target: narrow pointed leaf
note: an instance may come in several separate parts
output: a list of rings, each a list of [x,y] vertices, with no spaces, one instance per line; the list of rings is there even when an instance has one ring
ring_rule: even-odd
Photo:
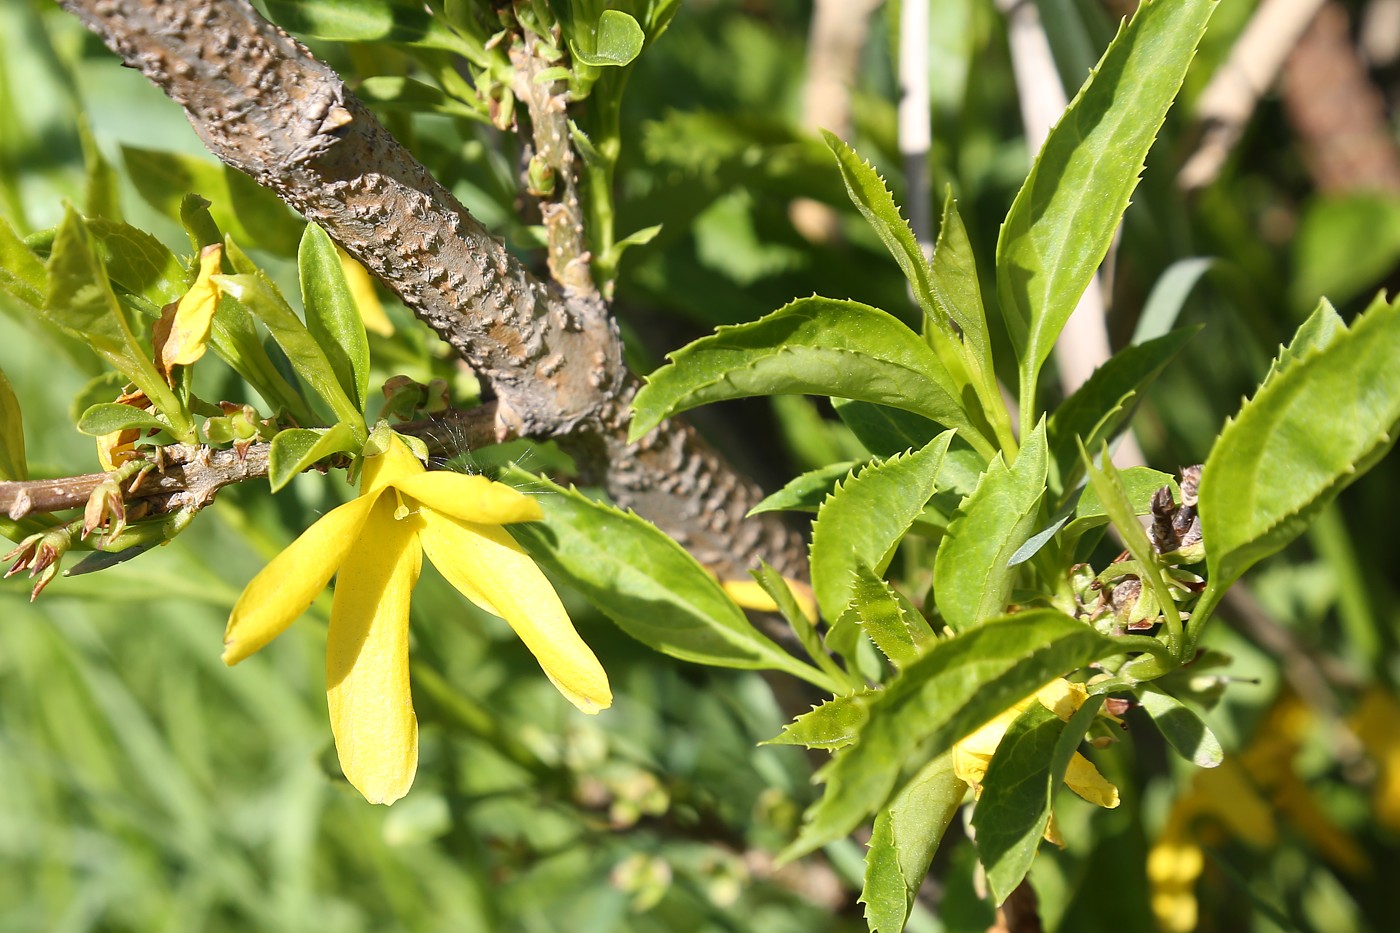
[[[796,858],[849,833],[885,802],[898,787],[900,774],[916,754],[929,761],[943,754],[956,742],[1051,680],[1122,650],[1117,642],[1052,609],[1037,609],[990,621],[956,637],[936,643],[874,699],[857,744],[842,750],[817,776],[827,784],[825,795],[810,809],[808,822],[797,839],[783,854],[784,859]]]
[[[997,247],[998,295],[1019,357],[1023,383],[1031,385],[1073,309],[1106,254],[1159,129],[1179,89],[1216,0],[1146,0],[1110,44],[1091,76],[1049,135],[1003,225]]]
[[[942,313],[956,324],[965,346],[964,354],[969,372],[981,382],[987,398],[996,398],[997,386],[991,343],[976,262],[967,232],[950,192],[945,202],[942,221],[931,265],[931,285],[935,302]]]
[[[823,502],[832,492],[839,481],[849,476],[859,464],[854,461],[844,461],[813,470],[796,477],[779,490],[764,499],[746,514],[750,516],[765,512],[789,510],[816,513]]]
[[[1180,501],[1180,492],[1173,475],[1146,467],[1131,467],[1119,472],[1119,477],[1133,513],[1139,516],[1151,514],[1151,498],[1156,491],[1164,486],[1172,488],[1175,501]],[[1090,485],[1084,488],[1075,506],[1072,519],[1067,523],[1065,533],[1068,538],[1077,538],[1090,529],[1109,523],[1110,516],[1094,487]]]
[[[12,387],[4,372],[0,369],[0,481],[22,481],[28,478],[22,411]]]
[[[1040,502],[1044,494],[1048,463],[1043,421],[1023,444],[1014,464],[1008,469],[998,454],[982,477],[975,491],[963,500],[948,527],[934,560],[934,595],[939,612],[953,631],[965,631],[985,619],[1003,612],[1009,599],[1015,572],[1010,559],[1036,529]]]
[[[887,566],[897,544],[932,496],[943,457],[953,436],[947,431],[916,452],[873,463],[840,486],[823,503],[814,522],[811,549],[811,570],[813,589],[824,617],[831,623],[840,618],[849,601],[855,567],[860,560],[880,574]]]
[[[333,242],[323,229],[312,223],[307,225],[298,252],[298,268],[307,329],[326,354],[342,390],[358,410],[363,410],[368,392],[369,352],[365,328]]]
[[[888,313],[856,302],[814,297],[799,299],[754,323],[721,327],[713,334],[668,355],[669,363],[652,374],[634,400],[631,438],[641,437],[667,416],[711,402],[767,394],[809,394],[855,399],[906,409],[949,427],[962,429],[970,443],[987,445],[971,425],[937,356],[918,335]]]
[[[920,655],[920,643],[916,639],[915,630],[905,618],[903,606],[888,583],[882,579],[863,561],[858,559],[852,571],[853,580],[850,592],[850,604],[846,612],[854,614],[861,628],[881,652],[898,668],[905,667]]]
[[[788,723],[778,736],[760,743],[764,745],[797,745],[809,748],[838,749],[856,742],[860,730],[868,719],[868,710],[870,703],[876,695],[876,691],[867,690],[858,693],[834,697]]]
[[[1256,562],[1280,549],[1309,525],[1318,512],[1387,453],[1394,444],[1400,408],[1400,302],[1386,304],[1379,299],[1344,332],[1336,333],[1325,346],[1282,367],[1225,428],[1206,462],[1201,481],[1199,506],[1212,586],[1222,589]]]

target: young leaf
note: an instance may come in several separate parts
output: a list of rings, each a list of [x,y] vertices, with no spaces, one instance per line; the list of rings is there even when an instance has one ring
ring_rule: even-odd
[[[1400,409],[1400,301],[1388,305],[1380,298],[1346,330],[1336,333],[1326,345],[1306,356],[1285,352],[1294,361],[1279,369],[1224,429],[1207,459],[1201,480],[1199,504],[1212,592],[1221,592],[1256,562],[1276,552],[1296,537],[1339,492],[1360,477],[1394,445]]]
[[[1102,658],[1123,652],[1120,643],[1053,609],[1036,609],[994,620],[934,645],[872,700],[867,723],[860,730],[858,743],[843,750],[817,776],[828,784],[825,795],[809,810],[807,825],[781,857],[789,861],[847,834],[883,804],[896,788],[900,773],[915,754],[935,759],[972,731],[1052,680]]]
[[[859,464],[854,461],[843,461],[813,470],[796,477],[779,490],[767,497],[749,511],[748,516],[766,512],[787,510],[817,513],[823,500],[831,494],[838,481],[850,475]]]
[[[339,422],[344,423],[354,431],[358,441],[362,444],[368,435],[361,412],[342,388],[333,367],[321,347],[265,274],[261,270],[251,273],[214,276],[214,280],[225,296],[225,302],[231,297],[264,323],[297,372],[328,405]]]
[[[110,365],[141,390],[169,420],[171,432],[182,441],[193,440],[193,425],[188,412],[155,368],[150,353],[136,338],[126,312],[113,291],[96,245],[84,221],[70,206],[56,235],[47,269],[47,291],[41,314],[62,329],[86,343]]]
[[[813,526],[810,563],[813,589],[824,618],[832,623],[842,615],[849,601],[855,567],[860,560],[880,574],[888,565],[897,544],[932,496],[943,456],[953,436],[947,431],[916,452],[873,463],[841,485],[823,502]]]
[[[935,301],[928,259],[880,175],[847,144],[833,133],[823,130],[822,136],[835,156],[849,197],[877,234],[901,269],[916,300],[930,321],[934,322],[943,335],[948,335],[948,328]]]
[[[1083,473],[1077,438],[1082,439],[1085,449],[1093,451],[1114,439],[1129,423],[1145,390],[1200,328],[1187,326],[1142,344],[1125,348],[1114,355],[1095,371],[1052,415],[1047,428],[1052,460],[1057,467],[1061,489],[1071,489]]]
[[[169,430],[169,425],[148,412],[131,406],[113,403],[99,403],[91,406],[84,411],[77,425],[78,430],[87,435],[98,437],[115,432],[130,429],[151,430]]]
[[[783,670],[834,691],[841,685],[788,654],[757,630],[718,584],[682,547],[633,513],[621,511],[513,467],[505,475],[511,481],[545,489],[549,494],[536,496],[546,516],[543,523],[510,526],[509,530],[534,558],[559,575],[634,638],[665,654],[696,663],[722,667]]]
[[[965,498],[951,521],[936,554],[934,564],[934,592],[936,605],[945,622],[957,633],[968,630],[986,618],[1003,612],[1008,602],[1015,573],[1009,559],[1034,531],[1044,491],[1048,464],[1043,420],[1023,443],[1014,464],[1008,469],[998,453],[971,495]]]
[[[0,481],[22,481],[28,479],[22,412],[17,398],[4,372],[0,369]]]
[[[358,410],[363,410],[368,392],[369,354],[366,332],[359,310],[347,282],[334,244],[321,227],[309,222],[302,238],[298,253],[298,267],[307,329],[323,349],[342,389]]]
[[[616,10],[603,10],[599,16],[596,26],[593,30],[593,48],[589,50],[582,49],[579,43],[571,43],[571,51],[577,60],[587,65],[597,67],[611,66],[620,67],[631,63],[641,52],[645,39],[643,30],[634,17],[627,13]]]
[[[1218,740],[1198,714],[1175,697],[1150,685],[1137,688],[1140,704],[1169,745],[1183,758],[1203,768],[1215,768],[1223,762],[1223,750]]]
[[[1339,335],[1346,332],[1347,326],[1327,299],[1322,298],[1313,312],[1298,328],[1288,346],[1281,349],[1277,358],[1273,361],[1261,387],[1293,363],[1327,347]]]
[[[754,323],[720,327],[715,333],[668,355],[670,362],[652,374],[634,400],[630,437],[639,438],[668,416],[709,402],[766,394],[811,394],[856,399],[908,410],[955,429],[989,458],[993,450],[983,434],[971,425],[944,367],[928,345],[891,314],[856,302],[813,297],[797,300]]]
[[[1035,385],[1040,368],[1107,251],[1157,133],[1179,89],[1216,0],[1145,0],[1111,43],[1089,79],[1049,135],[1003,224],[997,247],[997,291],[1020,363],[1022,418],[1033,418]]]
[[[903,929],[910,910],[944,834],[951,823],[966,794],[966,785],[953,772],[950,755],[932,760],[898,793],[889,806],[877,815],[870,841],[860,902],[866,905],[866,919],[871,933],[898,933]]]
[[[992,350],[977,267],[970,240],[950,192],[946,200],[940,229],[931,264],[931,284],[935,301],[942,312],[956,324],[965,346],[964,357],[969,371],[978,383],[978,390],[986,405],[1000,398],[1000,392],[997,385]]]
[[[854,613],[862,629],[881,652],[898,668],[903,668],[919,657],[921,646],[933,641],[933,634],[926,621],[918,619],[923,625],[913,624],[905,617],[905,608],[888,583],[882,579],[863,561],[857,559],[852,572],[853,577],[847,613]]]
[[[872,690],[865,690],[857,693],[839,696],[825,702],[787,724],[779,735],[758,744],[763,745],[798,745],[808,748],[822,748],[833,751],[850,745],[856,741],[860,730],[867,720],[869,704],[878,693]]]
[[[1008,727],[988,768],[974,817],[977,847],[995,903],[1001,904],[1026,875],[1051,816],[1054,795],[1063,781],[1069,762],[1103,702],[1102,696],[1091,696],[1066,723],[1039,702],[1034,702]]]
[[[287,429],[276,434],[271,441],[269,453],[269,482],[273,493],[277,492],[289,483],[292,478],[318,461],[335,453],[356,451],[358,446],[352,431],[341,422],[328,429]]]

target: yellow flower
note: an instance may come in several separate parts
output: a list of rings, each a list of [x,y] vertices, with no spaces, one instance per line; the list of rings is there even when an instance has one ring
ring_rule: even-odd
[[[199,360],[205,353],[213,318],[219,302],[220,292],[211,277],[220,273],[222,262],[222,246],[214,244],[202,248],[199,259],[200,268],[196,281],[179,301],[166,306],[152,333],[157,369],[168,378],[172,367],[176,365],[189,365]]]
[[[1062,720],[1068,721],[1088,698],[1084,685],[1057,679],[1008,709],[955,745],[952,752],[954,773],[980,796],[981,786],[993,756],[1008,728],[1031,703],[1038,701]],[[1083,799],[1104,808],[1116,808],[1120,802],[1117,788],[1100,774],[1095,766],[1080,753],[1075,752],[1067,768],[1064,779],[1066,786]],[[1053,818],[1046,828],[1045,838],[1052,843],[1060,844]]]
[[[364,461],[360,496],[324,515],[250,582],[231,611],[222,659],[231,666],[262,648],[294,621],[337,573],[327,648],[327,689],[331,723],[342,769],[350,783],[372,803],[393,803],[411,787],[418,760],[417,725],[409,690],[408,631],[410,598],[425,552],[439,572],[474,604],[507,620],[563,695],[584,712],[595,713],[612,703],[607,677],[593,653],[579,637],[547,578],[500,525],[542,518],[537,502],[511,488],[482,477],[427,471],[397,435],[392,435],[387,451]]]

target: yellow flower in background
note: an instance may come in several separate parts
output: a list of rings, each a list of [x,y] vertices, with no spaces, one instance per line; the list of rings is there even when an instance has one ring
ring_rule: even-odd
[[[1087,689],[1082,685],[1058,678],[1005,711],[953,746],[952,757],[954,773],[980,796],[982,783],[995,752],[1007,730],[1020,714],[1036,701],[1063,721],[1068,721],[1088,698]],[[1071,791],[1090,803],[1106,808],[1116,808],[1120,801],[1118,789],[1101,775],[1093,763],[1076,751],[1066,770],[1064,781]],[[1061,845],[1052,816],[1045,833],[1046,841]]]
[[[331,723],[341,766],[348,780],[372,803],[391,803],[404,795],[412,784],[418,761],[417,725],[409,690],[408,629],[411,591],[418,578],[424,552],[443,577],[477,606],[505,619],[526,644],[560,692],[583,712],[595,713],[611,705],[611,691],[600,663],[576,632],[550,582],[500,525],[543,518],[537,502],[511,488],[479,476],[427,471],[399,437],[393,434],[384,454],[365,458],[359,497],[325,514],[250,582],[231,612],[222,659],[230,666],[258,651],[290,625],[337,574],[327,647],[327,689]]]
[[[394,325],[384,310],[374,286],[373,279],[365,268],[340,246],[336,244],[336,250],[346,282],[365,328],[369,331],[383,337],[391,337],[395,331]]]

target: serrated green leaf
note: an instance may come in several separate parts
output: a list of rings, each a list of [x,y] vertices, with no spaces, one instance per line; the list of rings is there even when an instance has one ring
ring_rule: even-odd
[[[929,261],[880,174],[837,135],[822,129],[822,136],[835,157],[850,200],[874,230],[902,271],[916,300],[926,316],[946,334],[947,326],[934,299],[934,290],[931,282]]]
[[[1271,362],[1269,371],[1260,386],[1268,385],[1271,380],[1293,363],[1325,348],[1338,336],[1347,330],[1346,325],[1327,298],[1322,298],[1315,309],[1298,328],[1289,344],[1281,349],[1278,356]]]
[[[934,600],[945,622],[957,633],[968,630],[986,618],[1003,613],[1010,596],[1015,571],[1009,560],[1035,530],[1041,500],[1044,495],[1048,463],[1043,420],[1023,443],[1014,463],[1008,469],[998,453],[971,495],[965,498],[956,512],[937,551],[934,563]]]
[[[793,745],[834,750],[845,747],[856,741],[860,730],[868,719],[868,707],[878,691],[866,690],[860,692],[836,697],[799,716],[792,722],[785,725],[779,735],[758,744],[762,745]]]
[[[1215,768],[1223,762],[1223,750],[1219,741],[1198,714],[1175,697],[1153,686],[1144,686],[1137,689],[1140,704],[1169,745],[1183,758],[1203,768]]]
[[[904,605],[887,582],[880,578],[867,563],[857,558],[851,573],[853,578],[847,612],[855,615],[861,628],[881,652],[898,668],[905,667],[919,656],[922,645],[932,641],[932,632],[925,620],[921,627],[906,618]]]
[[[547,491],[536,497],[545,513],[544,523],[509,526],[509,530],[534,558],[555,572],[634,638],[662,653],[688,661],[720,667],[783,670],[834,691],[840,685],[788,654],[758,631],[718,584],[682,547],[645,520],[513,467],[504,474],[511,481]]]
[[[953,436],[946,431],[916,452],[870,464],[834,491],[823,503],[813,524],[810,560],[813,589],[824,618],[831,622],[838,620],[848,604],[857,561],[862,561],[879,573],[884,573],[896,546],[932,496],[943,457]]]
[[[1017,350],[1021,377],[1023,419],[1034,416],[1034,388],[1040,369],[1064,325],[1109,248],[1158,130],[1178,91],[1216,0],[1145,0],[1106,50],[1093,73],[1050,133],[1002,227],[997,246],[997,288],[1007,325]]]
[[[634,400],[631,438],[639,438],[668,416],[710,402],[766,394],[811,394],[862,400],[912,411],[946,426],[960,429],[962,436],[990,458],[992,448],[982,433],[972,427],[951,386],[938,382],[947,376],[934,352],[906,326],[888,313],[856,302],[813,297],[795,301],[754,323],[720,327],[715,333],[668,355],[669,363],[652,374]]]
[[[12,387],[4,372],[0,369],[0,481],[22,481],[28,478],[22,411]]]
[[[931,263],[930,279],[934,300],[943,313],[956,324],[964,345],[964,358],[969,372],[979,385],[979,392],[986,403],[999,397],[991,343],[976,262],[969,237],[950,191],[946,199],[938,238]]]
[[[1029,704],[1007,729],[989,765],[973,819],[977,847],[995,903],[1000,905],[1023,879],[1030,866],[1051,817],[1053,799],[1064,778],[1070,760],[1102,704],[1103,696],[1091,696],[1066,723],[1039,702]]]
[[[630,64],[641,53],[645,40],[645,34],[635,18],[629,14],[618,10],[603,10],[599,16],[596,26],[593,30],[593,46],[591,50],[583,48],[581,43],[571,43],[571,51],[578,61],[593,67],[620,67]]]
[[[813,470],[796,477],[780,489],[767,497],[749,511],[748,516],[775,511],[798,511],[815,513],[840,480],[847,477],[859,464],[855,461],[843,461]]]
[[[136,338],[125,310],[113,291],[96,245],[84,221],[70,206],[56,235],[47,268],[47,290],[41,314],[61,329],[86,343],[110,365],[138,387],[170,422],[169,429],[180,441],[193,440],[193,425],[188,412],[155,368],[149,351]]]
[[[1344,332],[1336,333],[1326,346],[1281,368],[1225,428],[1207,459],[1201,480],[1199,506],[1212,590],[1219,593],[1256,562],[1282,548],[1306,528],[1321,509],[1385,455],[1395,443],[1400,404],[1400,302],[1385,304],[1380,298]]]
[[[354,453],[364,445],[357,443],[352,431],[346,425],[338,423],[330,428],[322,430],[304,429],[286,429],[274,436],[270,444],[268,475],[271,491],[275,493],[287,485],[294,477],[320,460],[337,453],[347,452]]]
[[[148,412],[128,405],[106,402],[92,405],[83,412],[77,426],[78,430],[90,436],[98,437],[118,431],[130,429],[151,430],[169,430],[169,425]]]
[[[916,754],[930,760],[944,754],[956,742],[1053,679],[1121,651],[1120,643],[1053,609],[1036,609],[994,620],[934,645],[872,700],[866,725],[860,731],[858,743],[842,750],[817,776],[827,784],[826,794],[809,810],[808,821],[797,840],[781,855],[784,860],[793,859],[846,835],[890,797],[904,768]]]
[[[1126,427],[1135,413],[1144,391],[1200,329],[1196,326],[1179,329],[1140,345],[1125,348],[1113,356],[1095,371],[1052,415],[1047,428],[1053,463],[1057,466],[1061,490],[1072,488],[1083,474],[1077,438],[1082,440],[1085,448],[1092,451],[1113,440]]]
[[[35,308],[42,307],[46,288],[46,276],[43,262],[28,246],[4,217],[0,217],[0,288],[17,299]]]
[[[871,454],[880,457],[888,457],[906,450],[921,448],[943,430],[941,426],[917,414],[885,405],[847,399],[832,399],[833,407],[840,418]]]
[[[227,299],[232,298],[266,326],[299,375],[328,405],[339,422],[345,424],[353,430],[359,443],[363,443],[368,435],[361,412],[342,388],[333,367],[320,345],[286,302],[279,291],[262,271],[212,277]]]
[[[298,267],[307,329],[325,351],[342,389],[358,410],[363,410],[368,393],[369,351],[365,327],[346,279],[334,244],[322,228],[313,223],[307,225],[298,252]]]
[[[930,762],[898,793],[887,809],[881,811],[876,817],[867,855],[863,889],[859,901],[866,905],[866,919],[871,933],[899,933],[904,927],[909,912],[943,836],[964,799],[967,787],[953,772],[950,756],[945,755]]]

